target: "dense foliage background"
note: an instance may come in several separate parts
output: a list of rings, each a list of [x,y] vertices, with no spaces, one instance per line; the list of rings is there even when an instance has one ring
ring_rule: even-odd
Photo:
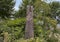
[[[15,1],[13,0],[0,0],[0,41],[2,42],[3,39],[3,41],[7,40],[7,42],[60,42],[60,30],[59,32],[60,28],[57,28],[57,24],[59,24],[60,22],[60,2],[55,1],[48,3],[46,1],[36,0],[32,0],[31,2],[28,0],[22,0],[22,4],[19,6],[19,10],[17,11],[15,11],[13,7],[14,7],[15,3]],[[33,18],[34,17],[33,21],[34,25],[34,40],[33,38],[25,40],[25,33],[26,19],[26,13],[27,7],[26,9],[27,5],[29,5],[30,4],[34,6],[34,9],[33,14],[34,12],[33,16],[34,14]]]

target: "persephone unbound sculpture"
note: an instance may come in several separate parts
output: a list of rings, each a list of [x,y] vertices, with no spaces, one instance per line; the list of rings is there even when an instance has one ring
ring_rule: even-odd
[[[32,5],[28,5],[27,7],[27,11],[26,22],[25,33],[25,37],[26,39],[33,38],[34,38],[34,34],[33,23],[33,6]]]

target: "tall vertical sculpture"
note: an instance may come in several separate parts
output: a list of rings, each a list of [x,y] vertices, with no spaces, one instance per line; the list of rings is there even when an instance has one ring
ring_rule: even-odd
[[[25,38],[27,39],[32,38],[34,38],[34,34],[33,23],[33,6],[32,5],[28,5],[27,7],[27,11],[26,22],[25,34]]]

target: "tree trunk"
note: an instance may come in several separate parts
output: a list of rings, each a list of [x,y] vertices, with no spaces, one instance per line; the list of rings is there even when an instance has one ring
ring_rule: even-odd
[[[4,32],[4,42],[8,42],[9,41],[8,38],[9,34],[8,36],[8,32]]]
[[[27,7],[27,11],[26,22],[25,34],[25,38],[27,39],[32,38],[34,38],[34,34],[33,25],[33,6],[29,5]]]

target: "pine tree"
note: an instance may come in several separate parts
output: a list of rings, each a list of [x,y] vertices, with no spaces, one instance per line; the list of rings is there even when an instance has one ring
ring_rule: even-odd
[[[15,6],[15,1],[13,0],[0,0],[0,16],[1,18],[5,18],[5,19],[9,17],[10,17],[11,13],[12,15],[14,4]]]
[[[52,18],[56,19],[56,16],[60,17],[58,16],[60,16],[59,12],[60,14],[60,2],[54,2],[56,1],[53,2],[49,4],[51,9],[51,14]]]
[[[26,17],[26,8],[28,4],[28,0],[22,0],[22,4],[19,6],[19,10],[16,12],[15,17],[19,17],[17,18],[22,17]]]

